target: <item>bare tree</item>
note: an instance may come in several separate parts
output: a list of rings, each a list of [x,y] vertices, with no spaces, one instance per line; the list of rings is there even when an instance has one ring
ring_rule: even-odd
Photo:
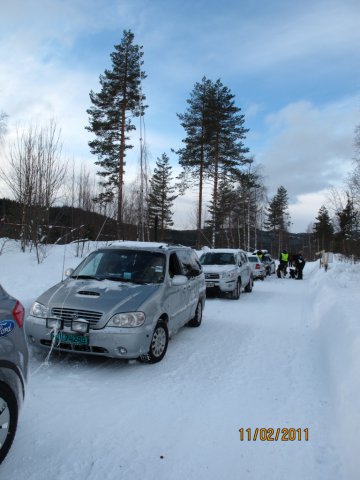
[[[60,139],[60,132],[54,120],[50,120],[48,126],[39,128],[32,126],[22,130],[17,130],[16,139],[9,147],[7,168],[0,168],[0,175],[11,191],[15,199],[21,206],[21,247],[23,251],[30,244],[36,246],[39,262],[40,260],[38,246],[46,237],[46,229],[49,225],[49,209],[55,203],[58,194],[63,184],[66,172],[66,166],[62,158],[62,147]]]

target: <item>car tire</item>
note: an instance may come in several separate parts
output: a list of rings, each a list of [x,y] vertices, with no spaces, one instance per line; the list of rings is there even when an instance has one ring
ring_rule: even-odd
[[[232,293],[231,294],[231,298],[235,300],[238,300],[240,298],[241,292],[241,281],[239,278],[236,283],[236,285]]]
[[[18,405],[13,391],[4,383],[0,381],[0,465],[8,453],[8,452],[13,442],[17,427],[18,417]]]
[[[202,314],[203,310],[202,306],[202,302],[200,299],[197,305],[194,317],[188,322],[188,326],[191,327],[198,327],[201,325],[202,319]]]
[[[253,288],[253,280],[254,279],[250,278],[248,283],[245,287],[245,289],[244,289],[246,293],[251,293]]]
[[[141,355],[138,360],[143,363],[148,363],[152,364],[160,362],[164,357],[166,353],[169,339],[169,335],[167,325],[164,320],[160,319],[157,324],[154,330],[153,335],[151,340],[149,352],[145,355]]]

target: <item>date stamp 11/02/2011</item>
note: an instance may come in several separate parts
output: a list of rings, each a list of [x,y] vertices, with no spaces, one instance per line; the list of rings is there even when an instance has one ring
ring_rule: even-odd
[[[260,441],[264,442],[283,441],[281,442],[288,441],[309,441],[309,429],[307,428],[264,428],[260,428],[240,428],[239,431],[240,437],[240,441]]]

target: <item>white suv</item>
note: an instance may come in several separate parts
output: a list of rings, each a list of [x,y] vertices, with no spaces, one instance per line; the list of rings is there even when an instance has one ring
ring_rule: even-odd
[[[233,299],[238,299],[243,288],[247,292],[251,292],[253,287],[253,273],[246,252],[239,249],[212,249],[203,253],[200,258],[201,263],[205,274],[206,288],[207,293],[215,292],[216,293],[229,293]]]

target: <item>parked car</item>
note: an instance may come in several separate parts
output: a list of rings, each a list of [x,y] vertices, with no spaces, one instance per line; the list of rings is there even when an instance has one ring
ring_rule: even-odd
[[[19,412],[23,403],[24,398],[28,372],[28,351],[23,328],[24,316],[24,309],[21,303],[9,295],[0,285],[0,463],[4,460],[13,442],[17,427]]]
[[[267,275],[275,274],[276,270],[276,265],[274,260],[270,254],[266,253],[263,256],[262,261],[265,265],[267,273]]]
[[[154,363],[163,359],[167,349],[169,337],[186,324],[193,327],[200,327],[206,296],[204,275],[195,251],[188,247],[140,244],[132,247],[110,247],[97,250],[91,253],[75,270],[69,269],[65,280],[54,286],[39,297],[33,305],[26,321],[26,329],[29,341],[34,345],[66,351],[127,359],[137,358],[143,362]]]
[[[263,281],[265,278],[267,274],[266,268],[264,263],[261,261],[257,255],[252,253],[248,253],[248,258],[252,269],[253,275],[254,280],[259,279]]]
[[[253,275],[249,260],[245,251],[238,249],[211,249],[201,255],[200,260],[205,274],[206,288],[207,293],[215,293],[219,294],[223,293],[230,294],[231,298],[238,299],[243,288],[247,292],[251,292],[253,287]]]
[[[265,267],[266,271],[266,273],[268,276],[275,273],[276,271],[276,266],[275,262],[269,253],[268,250],[262,250],[264,249],[260,250],[256,250],[252,253],[256,255],[257,255],[263,263]]]

